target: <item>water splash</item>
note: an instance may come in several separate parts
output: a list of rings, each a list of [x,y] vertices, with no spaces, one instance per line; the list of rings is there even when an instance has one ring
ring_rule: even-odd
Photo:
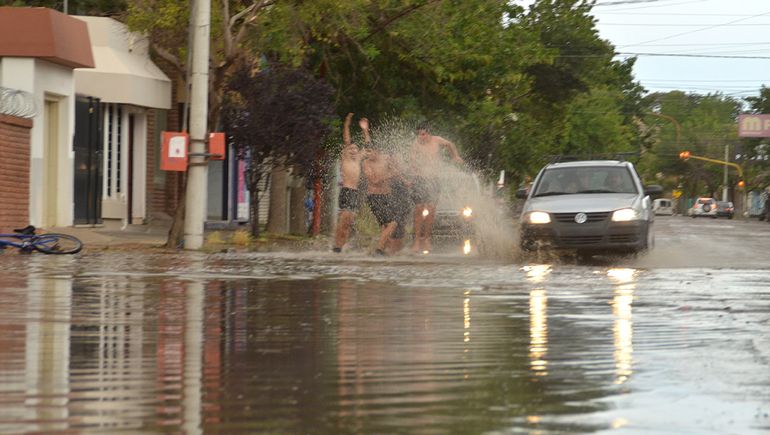
[[[484,171],[466,164],[455,164],[445,150],[434,166],[424,161],[417,161],[412,151],[413,144],[416,139],[416,123],[397,118],[386,118],[370,125],[373,147],[390,155],[408,183],[416,176],[435,175],[440,187],[433,232],[433,242],[450,243],[449,248],[459,255],[472,254],[499,259],[512,259],[516,254],[515,226],[505,198],[495,194],[494,184],[485,180]],[[413,214],[409,213],[409,222],[407,222],[408,242],[413,240]],[[360,134],[353,133],[357,144],[363,144]],[[358,235],[378,233],[362,228]],[[422,216],[427,216],[429,212],[423,209]],[[410,201],[409,207],[415,207]],[[470,240],[469,247],[465,240]]]

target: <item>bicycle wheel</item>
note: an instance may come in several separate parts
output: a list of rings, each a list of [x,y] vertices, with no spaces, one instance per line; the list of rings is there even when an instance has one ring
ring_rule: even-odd
[[[35,250],[39,251],[46,254],[74,254],[80,251],[83,246],[82,242],[74,236],[63,234],[49,233],[51,234],[43,234],[36,236],[32,244]]]

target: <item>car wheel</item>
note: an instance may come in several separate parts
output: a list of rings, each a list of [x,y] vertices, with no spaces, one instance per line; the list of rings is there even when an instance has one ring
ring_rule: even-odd
[[[575,255],[576,255],[576,259],[579,263],[583,263],[591,261],[593,258],[593,254],[590,252],[581,251],[577,251]]]
[[[528,240],[525,239],[520,242],[519,247],[521,252],[526,253],[532,252],[534,250],[532,241]]]
[[[646,238],[646,243],[645,250],[649,251],[653,249],[655,245],[655,235],[653,230],[651,226],[649,226],[647,231]]]
[[[633,254],[638,255],[649,251],[653,249],[655,244],[655,240],[654,233],[652,226],[648,226],[646,233],[644,235],[644,239],[638,248],[634,250]]]

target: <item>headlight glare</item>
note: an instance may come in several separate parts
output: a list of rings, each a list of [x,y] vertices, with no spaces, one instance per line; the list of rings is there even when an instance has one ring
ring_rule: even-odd
[[[619,222],[623,222],[627,221],[638,220],[640,217],[639,213],[635,210],[631,208],[627,208],[623,209],[617,210],[612,214],[612,221]]]
[[[535,224],[546,224],[552,222],[549,214],[545,212],[534,211],[529,214],[528,219],[530,223]]]
[[[472,208],[470,207],[464,207],[462,211],[462,215],[466,218],[470,218],[472,216],[473,212]]]

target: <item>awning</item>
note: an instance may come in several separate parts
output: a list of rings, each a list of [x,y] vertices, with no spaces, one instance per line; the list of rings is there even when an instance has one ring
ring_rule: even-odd
[[[171,109],[171,81],[151,60],[148,53],[147,42],[136,35],[129,32],[123,24],[110,18],[98,17],[79,17],[75,17],[87,22],[95,65],[93,69],[75,69],[75,87],[78,94],[99,98],[103,103],[116,103],[163,109]]]

